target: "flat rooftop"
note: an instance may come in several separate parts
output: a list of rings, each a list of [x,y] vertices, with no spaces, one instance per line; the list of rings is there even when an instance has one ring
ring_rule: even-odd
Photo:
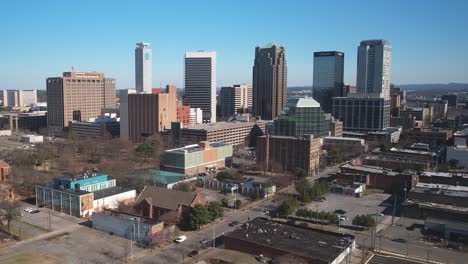
[[[453,212],[467,214],[468,216],[468,207],[464,207],[451,205],[437,203],[420,201],[418,200],[408,199],[402,204],[409,206],[413,205],[417,205],[421,208],[430,209],[437,209],[438,211]]]
[[[94,192],[94,200],[97,200],[102,198],[111,196],[127,192],[132,191],[131,189],[119,187],[120,186],[115,186],[113,187],[100,190]]]
[[[397,148],[391,148],[390,151],[392,153],[412,154],[424,155],[429,156],[437,156],[437,153],[433,152],[424,151],[420,150],[407,149]]]
[[[108,210],[104,210],[104,211],[92,213],[94,214],[99,214],[103,215],[112,216],[127,220],[131,220],[133,217],[133,220],[132,221],[145,223],[148,224],[152,225],[160,223],[161,222],[153,219],[135,215],[130,214],[119,211]]]
[[[422,172],[421,176],[430,177],[445,177],[449,178],[454,177],[468,178],[468,174],[462,173],[457,173],[439,172]]]
[[[212,142],[214,143],[209,142],[209,148],[204,148],[197,144],[188,145],[181,148],[166,150],[165,153],[178,153],[182,154],[203,151],[207,149],[217,148],[220,147],[232,145],[230,144],[218,142]]]
[[[238,229],[224,236],[229,237],[261,245],[266,245],[269,247],[289,252],[295,255],[314,258],[330,263],[336,259],[342,252],[352,244],[354,240],[354,236],[337,233],[305,227],[272,221],[265,218],[258,217],[243,225]]]
[[[364,139],[359,138],[347,137],[339,137],[331,136],[327,136],[323,138],[326,140],[330,140],[345,141],[351,141],[360,142],[364,143],[365,142]]]
[[[467,186],[463,186],[447,185],[443,184],[423,183],[419,183],[410,191],[412,192],[419,193],[423,193],[438,194],[447,196],[464,197],[468,197],[468,188]]]
[[[344,168],[361,171],[365,172],[374,173],[384,174],[390,176],[395,176],[399,174],[399,173],[380,167],[375,166],[363,165],[356,165],[346,164],[342,166],[339,168]]]
[[[96,177],[101,176],[105,176],[107,175],[99,172],[83,172],[75,175],[66,175],[57,177],[54,179],[61,180],[66,180],[73,181],[80,180],[88,178]]]
[[[181,130],[203,130],[208,131],[227,130],[251,126],[253,127],[255,124],[263,122],[264,123],[265,121],[260,120],[255,122],[247,121],[223,122],[212,123],[206,124],[202,124],[190,126],[186,128],[182,128]]]

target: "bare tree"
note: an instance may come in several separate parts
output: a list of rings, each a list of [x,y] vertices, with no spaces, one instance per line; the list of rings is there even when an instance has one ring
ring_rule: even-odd
[[[20,209],[20,205],[18,202],[14,201],[1,201],[0,204],[0,214],[4,217],[7,222],[7,226],[8,232],[10,232],[10,228],[11,222],[12,221],[20,217],[21,216]]]

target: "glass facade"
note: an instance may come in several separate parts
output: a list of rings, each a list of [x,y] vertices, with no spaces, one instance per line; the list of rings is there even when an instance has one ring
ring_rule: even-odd
[[[297,99],[289,99],[284,111],[282,115],[277,118],[274,122],[274,134],[284,136],[294,136],[301,137],[305,135],[312,135],[316,138],[321,137],[328,136],[330,116],[324,113],[320,106],[321,105],[311,98],[301,98]]]
[[[338,97],[343,95],[343,88],[344,58],[344,53],[335,51],[329,51],[325,52],[315,52],[314,55],[313,87],[313,98],[318,102],[319,102],[322,108],[325,112],[330,113],[332,108],[332,97]]]

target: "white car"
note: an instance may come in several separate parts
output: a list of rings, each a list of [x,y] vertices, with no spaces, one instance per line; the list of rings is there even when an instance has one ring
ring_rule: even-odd
[[[348,220],[348,217],[344,215],[343,215],[339,217],[340,219],[340,221],[344,221]]]
[[[187,236],[183,235],[180,236],[175,239],[176,244],[177,243],[180,243],[186,240],[187,240]]]

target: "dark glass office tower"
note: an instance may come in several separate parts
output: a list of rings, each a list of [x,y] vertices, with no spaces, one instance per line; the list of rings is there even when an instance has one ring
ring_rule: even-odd
[[[338,97],[343,96],[343,87],[344,83],[343,79],[344,65],[344,53],[336,51],[324,51],[320,52],[314,52],[313,86],[313,98],[318,102],[319,102],[323,110],[329,114],[332,110],[332,97]]]
[[[278,47],[274,44],[262,48],[257,46],[255,50],[255,59],[253,69],[253,111],[256,116],[260,116],[262,119],[271,120],[280,115],[287,100],[287,67],[286,62],[285,47],[282,46]]]

